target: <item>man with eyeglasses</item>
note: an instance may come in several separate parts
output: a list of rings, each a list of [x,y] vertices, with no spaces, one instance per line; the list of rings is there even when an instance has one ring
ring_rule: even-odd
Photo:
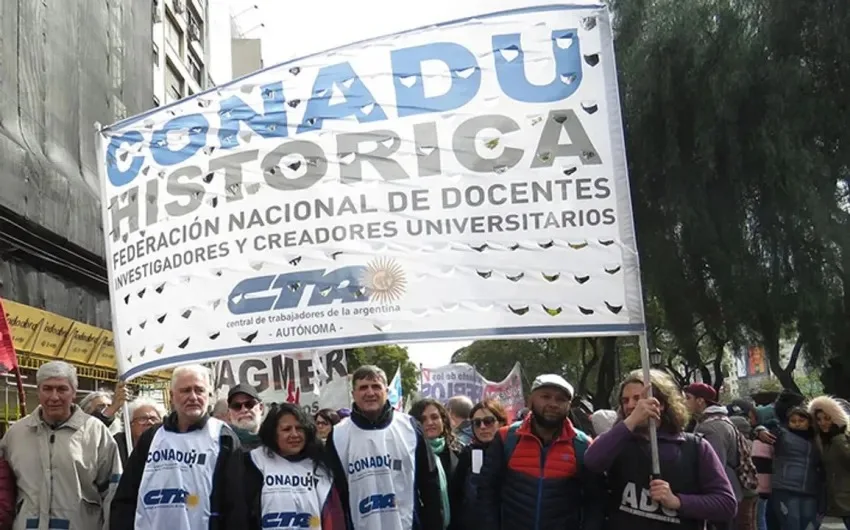
[[[251,385],[245,384],[240,384],[230,389],[227,400],[229,412],[228,421],[240,440],[243,450],[250,451],[260,446],[261,441],[258,435],[264,412],[264,406],[260,399],[259,395]]]

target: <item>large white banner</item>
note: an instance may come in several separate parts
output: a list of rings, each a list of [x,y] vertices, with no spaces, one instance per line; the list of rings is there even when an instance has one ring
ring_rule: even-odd
[[[548,5],[454,19],[446,9],[443,22],[296,59],[102,130],[104,220],[119,370],[127,378],[171,365],[246,355],[384,343],[506,337],[632,334],[644,327],[610,23],[605,6]]]
[[[345,354],[340,350],[320,354],[320,360],[329,378],[321,381],[317,381],[312,352],[292,355],[278,355],[228,360],[223,360],[215,364],[215,384],[219,398],[225,398],[230,388],[239,384],[247,384],[253,387],[265,403],[275,403],[291,402],[299,404],[310,414],[314,414],[324,407],[336,410],[350,407],[352,402],[351,389]]]

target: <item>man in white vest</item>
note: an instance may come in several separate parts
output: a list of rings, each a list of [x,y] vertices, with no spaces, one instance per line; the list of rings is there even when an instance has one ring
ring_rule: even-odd
[[[209,370],[201,365],[180,366],[173,371],[171,385],[173,412],[165,418],[162,425],[144,432],[130,456],[113,501],[110,522],[113,529],[158,530],[211,530],[235,528],[244,520],[244,509],[233,495],[226,495],[227,486],[240,483],[242,477],[239,463],[239,440],[230,427],[207,414],[211,388]]]
[[[383,370],[375,366],[362,366],[352,374],[353,409],[351,416],[334,427],[326,443],[337,487],[351,527],[360,530],[443,530],[443,524],[439,478],[435,458],[429,445],[425,440],[418,422],[409,415],[393,410],[388,400],[387,377]]]

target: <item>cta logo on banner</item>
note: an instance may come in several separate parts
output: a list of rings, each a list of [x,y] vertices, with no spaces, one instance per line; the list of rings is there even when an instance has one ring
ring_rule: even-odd
[[[283,403],[290,400],[290,393],[297,392],[299,396],[298,403],[309,413],[313,414],[322,408],[331,408],[335,410],[351,406],[351,391],[345,354],[342,350],[320,354],[319,359],[328,375],[328,380],[316,389],[315,353],[283,354],[256,358],[225,360],[216,363],[216,388],[220,398],[225,398],[230,388],[239,384],[247,384],[255,388],[263,401],[267,403]]]
[[[408,30],[293,60],[101,130],[99,148],[107,255],[119,371],[124,378],[183,363],[285,352],[426,340],[632,334],[644,330],[638,264],[627,178],[611,27],[606,6],[553,5],[477,14],[462,6],[438,11],[444,19],[421,29],[418,16],[394,22]]]

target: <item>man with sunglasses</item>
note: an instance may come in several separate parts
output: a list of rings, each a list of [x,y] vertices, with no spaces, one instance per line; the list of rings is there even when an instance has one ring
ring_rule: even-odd
[[[243,450],[250,451],[260,446],[261,442],[258,435],[264,412],[264,406],[260,399],[259,395],[251,385],[245,384],[240,384],[230,389],[227,400],[228,408],[228,421],[240,440]]]

